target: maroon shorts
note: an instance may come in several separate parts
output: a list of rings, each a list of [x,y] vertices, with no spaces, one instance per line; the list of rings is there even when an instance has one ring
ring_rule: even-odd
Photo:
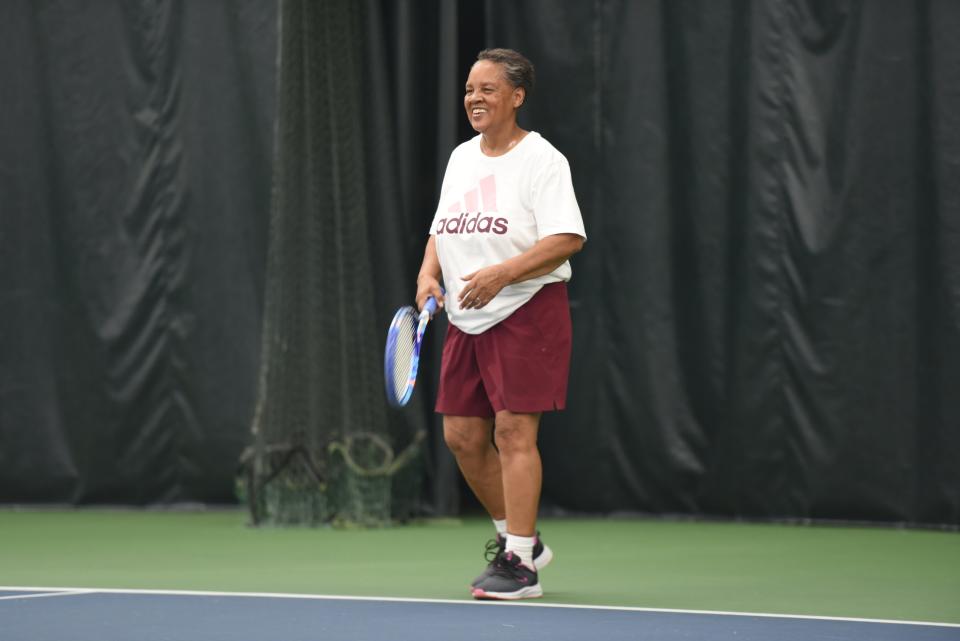
[[[444,345],[436,412],[447,415],[482,417],[493,417],[497,411],[507,410],[516,413],[536,413],[565,407],[571,348],[571,324],[566,283],[558,282],[547,285],[510,316],[485,332],[473,335],[461,331],[453,325],[449,325]]]

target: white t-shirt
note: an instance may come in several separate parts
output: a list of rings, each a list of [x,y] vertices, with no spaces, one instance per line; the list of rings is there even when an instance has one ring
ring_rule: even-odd
[[[568,260],[549,274],[504,287],[483,309],[461,310],[457,301],[464,283],[461,277],[488,266],[500,263],[529,249],[541,238],[558,233],[571,233],[586,238],[583,222],[574,192],[569,165],[565,157],[538,133],[531,131],[512,149],[502,156],[488,157],[480,149],[480,134],[460,145],[452,152],[444,177],[438,208],[431,226],[446,288],[445,307],[450,322],[466,333],[479,334],[503,320],[528,301],[547,283],[570,280],[571,270]]]

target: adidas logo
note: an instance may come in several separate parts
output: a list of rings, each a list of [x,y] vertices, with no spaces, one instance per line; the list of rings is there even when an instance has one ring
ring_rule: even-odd
[[[469,213],[463,212],[458,216],[438,220],[436,234],[457,234],[492,233],[502,235],[508,231],[508,220],[502,217],[482,216],[482,212],[477,212],[471,219]]]
[[[467,191],[462,198],[455,201],[450,204],[447,211],[451,213],[450,217],[438,219],[436,230],[436,234],[461,234],[490,233],[502,235],[507,233],[509,223],[507,219],[502,217],[495,217],[489,214],[498,212],[497,203],[497,193],[495,176],[491,174],[479,180],[477,186]]]

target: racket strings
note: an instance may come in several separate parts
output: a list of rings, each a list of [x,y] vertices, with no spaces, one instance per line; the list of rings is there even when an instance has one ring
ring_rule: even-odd
[[[398,401],[402,399],[406,392],[411,375],[411,370],[415,353],[415,345],[418,322],[418,318],[412,311],[397,326],[397,334],[394,353],[393,374],[393,392]]]

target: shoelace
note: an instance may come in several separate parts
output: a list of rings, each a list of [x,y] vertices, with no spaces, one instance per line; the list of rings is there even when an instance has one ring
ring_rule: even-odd
[[[485,559],[488,563],[492,563],[498,560],[502,549],[501,540],[500,538],[489,539],[486,543],[484,555]]]
[[[505,552],[498,557],[496,562],[495,573],[507,577],[515,577],[522,576],[521,562],[519,557],[512,554],[508,556]]]

